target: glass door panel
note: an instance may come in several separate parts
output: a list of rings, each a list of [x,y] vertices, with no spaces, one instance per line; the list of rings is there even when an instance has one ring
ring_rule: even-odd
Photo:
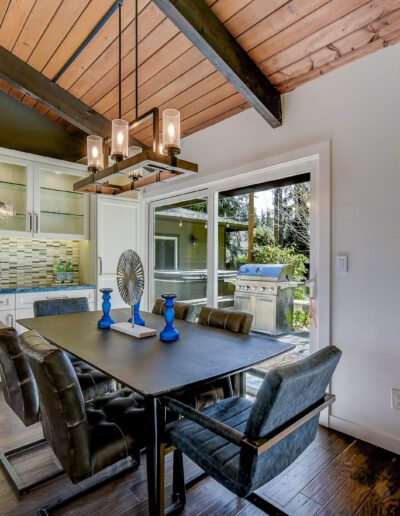
[[[85,220],[85,202],[83,193],[73,191],[73,184],[77,181],[81,179],[81,176],[57,170],[41,169],[40,172],[40,233],[44,234],[63,235],[83,235],[85,230],[84,226]]]
[[[154,240],[153,244],[154,266],[154,299],[160,298],[163,293],[172,293],[177,295],[176,301],[183,301],[195,305],[194,318],[201,307],[207,304],[207,252],[208,220],[207,197],[200,197],[190,200],[155,208],[154,219]]]
[[[25,233],[29,228],[27,222],[27,215],[29,210],[28,203],[28,186],[29,182],[28,173],[28,167],[24,165],[8,162],[0,162],[0,202],[8,207],[12,214],[7,216],[0,216],[0,231],[20,232]]]

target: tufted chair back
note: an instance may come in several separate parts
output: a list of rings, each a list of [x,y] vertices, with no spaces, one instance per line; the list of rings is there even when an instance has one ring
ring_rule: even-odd
[[[198,324],[227,330],[235,333],[248,334],[251,328],[253,319],[253,315],[245,312],[230,310],[217,309],[206,307],[202,307],[198,317]]]
[[[35,331],[28,331],[20,336],[22,348],[31,368],[39,390],[40,406],[44,436],[52,448],[64,469],[73,482],[91,476],[91,465],[89,439],[89,431],[83,396],[74,368],[64,352],[52,345]]]
[[[329,346],[300,361],[270,370],[264,379],[250,412],[244,433],[255,440],[266,438],[296,416],[309,409],[315,404],[322,399],[341,356],[341,351],[333,346]],[[315,438],[319,420],[319,413],[315,417],[290,434],[264,454],[258,457],[253,455],[250,456],[242,449],[241,458],[240,482],[245,485],[251,482],[250,491],[256,489],[281,472],[293,462]]]
[[[175,318],[181,320],[188,320],[192,314],[194,309],[193,305],[187,303],[179,302],[175,302],[174,304]],[[157,299],[154,304],[152,311],[153,314],[163,315],[165,311],[165,303],[164,299]]]
[[[72,298],[54,299],[40,300],[33,303],[34,316],[37,317],[55,315],[60,315],[72,313],[83,312],[88,312],[89,308],[88,299],[85,297],[81,297],[79,298]]]
[[[4,397],[6,402],[14,412],[18,416],[25,426],[29,426],[39,421],[39,401],[36,383],[30,367],[22,352],[19,337],[17,331],[11,327],[7,327],[0,323],[0,373],[2,380]]]

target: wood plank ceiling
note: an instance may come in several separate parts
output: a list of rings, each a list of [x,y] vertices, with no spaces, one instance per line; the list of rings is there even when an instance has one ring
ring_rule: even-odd
[[[206,0],[207,4],[269,79],[280,92],[287,92],[315,78],[349,62],[400,40],[400,0]],[[248,105],[241,96],[172,23],[150,0],[139,0],[139,114],[155,106],[162,108],[175,107],[181,111],[182,135],[186,136],[246,109]],[[52,80],[67,61],[115,2],[114,0],[0,0],[0,44]],[[104,26],[57,82],[61,86],[110,120],[118,116],[118,45],[117,40],[118,16],[115,12]],[[134,29],[134,0],[124,0],[123,8],[122,67],[122,116],[130,122],[134,117]],[[71,131],[76,130],[57,115],[24,94],[2,82],[0,87],[47,116],[68,126]],[[142,125],[134,135],[149,146],[151,135],[150,125]]]

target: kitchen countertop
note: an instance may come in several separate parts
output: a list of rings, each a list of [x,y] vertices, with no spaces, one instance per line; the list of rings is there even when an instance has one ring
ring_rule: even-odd
[[[94,289],[97,287],[94,285],[90,285],[86,284],[82,285],[74,285],[60,284],[60,285],[44,287],[27,287],[5,288],[0,288],[0,294],[15,294],[19,293],[40,292],[52,291],[65,290],[73,290],[90,289]]]

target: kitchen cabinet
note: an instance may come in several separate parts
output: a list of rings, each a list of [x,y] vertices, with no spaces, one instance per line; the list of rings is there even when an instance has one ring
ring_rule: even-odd
[[[88,239],[88,194],[73,191],[73,184],[87,174],[85,166],[40,157],[27,154],[14,152],[10,155],[0,152],[0,201],[13,207],[14,215],[0,219],[0,236],[14,236],[38,238],[83,239]]]

